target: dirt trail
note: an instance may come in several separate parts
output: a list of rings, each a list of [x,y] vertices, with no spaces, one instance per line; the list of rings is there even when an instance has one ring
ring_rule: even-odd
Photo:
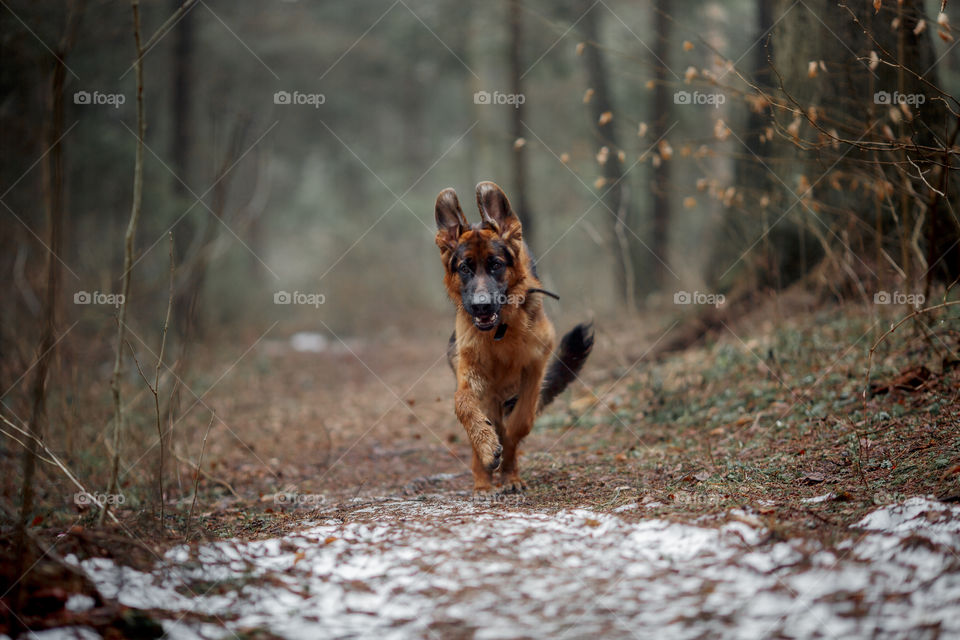
[[[577,510],[547,514],[499,504],[477,505],[440,495],[416,500],[385,499],[351,511],[349,522],[330,510],[295,534],[247,543],[234,541],[174,549],[148,574],[120,567],[105,559],[88,559],[81,564],[104,594],[130,606],[169,612],[164,626],[170,638],[212,638],[257,635],[310,639],[357,637],[409,638],[626,638],[637,637],[687,638],[954,637],[960,630],[955,611],[960,599],[957,570],[960,547],[960,509],[917,498],[876,511],[854,526],[860,534],[833,549],[800,537],[777,543],[753,515],[740,509],[697,527],[648,517],[631,524],[613,515]]]
[[[208,395],[225,424],[215,426],[207,453],[211,472],[235,487],[239,498],[211,480],[201,483],[201,520],[206,542],[168,547],[161,557],[131,567],[120,558],[72,556],[108,598],[157,613],[170,638],[344,638],[348,637],[431,638],[649,637],[654,631],[664,638],[818,637],[933,638],[960,635],[960,508],[934,500],[958,469],[957,371],[947,372],[920,393],[892,393],[870,400],[877,421],[855,465],[856,444],[841,421],[825,421],[822,412],[849,413],[862,380],[859,360],[835,358],[863,329],[841,314],[820,323],[816,350],[797,330],[724,342],[652,364],[639,359],[643,345],[600,334],[593,368],[543,416],[524,446],[521,464],[530,487],[525,495],[474,500],[468,468],[470,449],[450,410],[453,380],[443,356],[444,333],[419,339],[347,344],[305,336],[267,339]],[[756,354],[770,351],[784,363],[773,376]],[[200,412],[190,419],[200,427],[208,419]],[[803,389],[802,401],[785,388]]]
[[[250,361],[239,364],[224,383],[214,388],[206,402],[225,423],[214,425],[207,454],[214,466],[233,479],[232,484],[267,496],[281,491],[286,494],[325,495],[330,501],[365,494],[379,495],[418,488],[431,477],[452,473],[458,480],[447,488],[466,491],[472,487],[470,479],[459,476],[469,472],[471,449],[452,411],[452,394],[456,384],[445,358],[447,328],[439,327],[433,336],[376,341],[341,341],[301,332],[288,339],[268,339],[258,346]],[[609,336],[601,338],[593,356],[598,364],[582,375],[588,385],[611,376],[610,367],[621,367],[622,351]],[[521,451],[539,457],[563,453],[567,438],[561,431],[536,428]],[[553,405],[550,419],[570,424],[569,402],[592,403],[600,401],[581,383]],[[197,407],[196,425],[204,423],[203,407]]]

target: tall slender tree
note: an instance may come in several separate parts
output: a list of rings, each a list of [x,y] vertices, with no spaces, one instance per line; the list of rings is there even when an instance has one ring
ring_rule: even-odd
[[[33,515],[34,489],[33,485],[37,458],[37,441],[43,439],[47,420],[47,382],[56,344],[57,312],[61,278],[60,258],[64,212],[63,138],[64,134],[64,92],[68,68],[65,61],[73,47],[84,8],[84,1],[70,3],[67,15],[67,23],[55,55],[48,96],[48,114],[46,143],[50,151],[44,155],[44,198],[46,206],[47,246],[45,269],[45,293],[42,306],[42,324],[31,388],[31,408],[28,428],[32,438],[28,439],[23,454],[20,510],[14,537],[14,556],[19,564],[17,575],[22,577],[32,564],[27,551],[28,528]],[[12,598],[19,613],[26,603],[22,580],[18,580]],[[13,616],[18,623],[21,616]]]
[[[522,141],[524,137],[524,120],[526,116],[526,99],[518,102],[511,111],[511,153],[513,178],[514,182],[510,197],[520,216],[524,229],[524,239],[531,247],[535,247],[536,227],[536,219],[531,207],[528,195],[528,166],[526,148]],[[522,46],[523,40],[523,28],[521,0],[508,0],[509,42],[509,64],[512,93],[516,96],[524,95]]]
[[[635,276],[633,243],[629,226],[632,222],[631,205],[620,154],[621,149],[618,136],[613,97],[609,86],[606,62],[600,47],[601,42],[598,5],[586,0],[581,6],[582,16],[580,21],[586,41],[583,51],[590,100],[588,106],[599,147],[607,149],[603,166],[604,181],[600,188],[603,194],[603,206],[610,222],[610,240],[617,256],[615,271],[615,284],[621,301],[630,308],[636,307],[637,280]]]
[[[652,100],[652,133],[655,140],[664,140],[670,125],[672,99],[668,78],[670,74],[670,36],[672,24],[668,11],[671,4],[669,0],[655,0],[653,7],[653,18],[655,37],[651,60],[655,70],[655,83]],[[652,263],[655,285],[662,288],[666,283],[667,270],[665,266],[667,260],[671,214],[671,169],[672,163],[665,159],[654,166],[651,190],[652,204],[652,230],[650,247],[655,257]]]
[[[746,128],[741,138],[747,149],[734,162],[734,181],[752,207],[775,187],[775,181],[768,168],[772,151],[772,140],[766,136],[766,129],[770,127],[772,114],[769,105],[758,102],[747,110]],[[774,25],[774,4],[767,0],[757,0],[754,4],[754,32],[751,37],[754,44],[749,58],[753,84],[765,91],[774,91],[773,74],[770,63],[775,60],[775,49],[771,31]],[[713,278],[718,278],[739,255],[757,231],[756,221],[744,217],[739,207],[728,207],[725,213],[717,244],[711,250],[713,264],[721,265],[718,273],[708,274]],[[767,283],[777,284],[779,270],[772,259],[769,235],[765,234],[758,248],[762,256],[757,261]],[[768,229],[771,222],[765,207],[756,206],[761,216],[759,228],[762,234]],[[724,282],[711,282],[711,286],[725,286]],[[735,269],[734,274],[743,273]]]
[[[780,172],[787,185],[811,183],[815,199],[832,210],[846,212],[846,220],[833,220],[797,205],[793,235],[773,236],[785,277],[790,280],[805,272],[803,260],[811,257],[790,252],[798,233],[808,230],[817,236],[820,246],[836,240],[837,232],[828,223],[850,235],[873,229],[878,287],[884,286],[881,270],[891,260],[897,262],[897,275],[911,289],[921,284],[931,266],[944,278],[960,272],[950,248],[960,236],[960,226],[941,203],[945,198],[927,186],[931,179],[944,181],[937,190],[947,195],[953,186],[940,166],[950,154],[935,151],[951,146],[957,130],[956,119],[948,117],[944,101],[935,88],[938,84],[937,58],[931,40],[935,25],[927,25],[920,0],[883,3],[878,11],[866,3],[838,5],[831,0],[812,0],[794,8],[788,0],[779,0],[776,10],[783,16],[776,28],[777,47],[792,54],[775,65],[787,100],[804,110],[805,117],[795,116],[797,137],[806,140],[815,139],[832,126],[853,143],[820,146],[816,156],[797,151],[788,139],[784,144],[799,160]],[[834,177],[873,187],[874,197],[863,197],[862,190],[829,188],[829,180],[820,180],[826,170]],[[791,131],[783,111],[776,114],[784,129]],[[922,177],[910,162],[925,173]]]
[[[194,114],[194,76],[195,20],[192,9],[188,9],[173,29],[172,71],[170,78],[170,106],[172,118],[170,133],[170,144],[171,166],[176,175],[171,177],[172,190],[178,207],[185,207],[192,203],[191,192],[193,169],[192,158],[194,137],[196,133]],[[197,321],[194,312],[197,283],[193,269],[188,269],[182,281],[175,291],[174,304],[174,327],[184,339]],[[199,231],[194,218],[188,214],[179,221],[174,235],[175,249],[179,263],[185,264],[187,255]],[[170,0],[172,13],[183,5],[183,0]]]

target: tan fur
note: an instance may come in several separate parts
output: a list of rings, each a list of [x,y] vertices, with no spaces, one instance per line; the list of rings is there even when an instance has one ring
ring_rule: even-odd
[[[501,229],[496,223],[474,226],[458,234],[442,229],[437,233],[437,244],[446,267],[445,284],[448,294],[457,306],[455,350],[451,362],[456,370],[457,388],[454,398],[455,414],[466,432],[473,449],[474,491],[487,493],[493,489],[493,475],[498,448],[502,446],[500,469],[504,491],[523,490],[517,463],[518,446],[531,430],[537,412],[541,385],[547,363],[555,344],[555,329],[543,311],[542,295],[526,291],[543,286],[533,274],[533,265],[522,239],[520,221],[513,215]],[[464,309],[460,296],[460,281],[456,270],[450,268],[451,255],[461,245],[468,244],[468,251],[482,257],[492,241],[506,242],[516,257],[506,274],[508,302],[501,307],[500,322],[509,326],[501,341],[495,341],[494,331],[480,331]],[[518,401],[509,415],[504,417],[504,402],[516,396]],[[438,198],[438,209],[450,195],[445,191]]]

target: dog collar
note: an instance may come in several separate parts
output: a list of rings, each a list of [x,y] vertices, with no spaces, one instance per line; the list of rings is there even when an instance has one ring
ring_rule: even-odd
[[[497,329],[494,336],[494,341],[499,341],[503,339],[508,328],[508,324],[500,324]],[[527,293],[541,293],[553,298],[559,300],[559,296],[556,294],[546,290],[537,288],[532,288],[527,290]]]
[[[561,298],[558,295],[552,292],[539,288],[531,288],[527,290],[527,293],[540,293],[548,296],[558,300]]]

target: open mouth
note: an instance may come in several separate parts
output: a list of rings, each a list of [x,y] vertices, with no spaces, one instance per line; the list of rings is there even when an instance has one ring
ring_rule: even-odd
[[[492,314],[474,315],[473,318],[473,322],[478,329],[482,331],[488,331],[492,329],[497,325],[499,318],[499,313],[490,313]]]

